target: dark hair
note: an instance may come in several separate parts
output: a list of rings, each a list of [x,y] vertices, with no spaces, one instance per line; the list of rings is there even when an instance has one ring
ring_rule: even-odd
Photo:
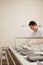
[[[34,21],[30,21],[29,24],[29,26],[33,25],[34,26],[38,24]]]

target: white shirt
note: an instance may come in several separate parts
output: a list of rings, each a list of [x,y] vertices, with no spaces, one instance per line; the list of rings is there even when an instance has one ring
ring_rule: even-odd
[[[34,37],[43,37],[43,28],[39,27],[37,31],[38,32],[33,32],[31,36]]]
[[[43,37],[43,28],[41,27],[39,27],[37,31],[38,32],[33,32],[31,36],[34,37]],[[36,44],[35,46],[34,44],[32,48],[35,49],[35,48],[41,50],[43,50],[43,44]],[[32,39],[33,42],[38,42],[39,40],[39,42],[43,40],[43,39]]]
[[[30,49],[37,50],[43,50],[43,44],[37,44],[37,42],[39,42],[43,40],[43,39],[32,39],[24,45],[28,46],[28,44],[33,46],[30,47],[32,48]],[[43,28],[41,27],[39,27],[37,31],[38,32],[33,32],[31,33],[31,37],[43,37]],[[27,39],[27,41],[28,41],[28,40]],[[34,43],[34,44],[33,45],[33,43]],[[36,44],[35,45],[35,43],[36,43]]]

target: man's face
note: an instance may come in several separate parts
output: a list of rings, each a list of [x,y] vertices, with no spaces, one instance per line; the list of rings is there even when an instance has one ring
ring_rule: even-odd
[[[37,30],[37,25],[33,25],[35,26],[31,25],[30,28],[34,31],[36,32]]]

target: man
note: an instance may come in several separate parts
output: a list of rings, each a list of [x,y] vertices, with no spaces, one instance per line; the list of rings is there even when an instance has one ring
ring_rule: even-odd
[[[43,29],[37,25],[38,24],[34,21],[30,21],[29,23],[29,27],[30,27],[32,31],[33,29],[33,34],[32,32],[31,37],[43,37]],[[31,46],[35,44],[39,44],[43,43],[43,39],[31,39],[30,41],[26,41],[25,44],[25,46]]]
[[[29,25],[30,27],[33,31],[32,36],[35,37],[42,37],[43,35],[43,29],[37,25],[38,24],[34,21],[30,21]]]

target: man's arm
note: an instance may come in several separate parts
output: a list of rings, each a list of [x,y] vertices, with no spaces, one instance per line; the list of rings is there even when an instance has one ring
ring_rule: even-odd
[[[43,44],[43,39],[40,39],[36,40],[30,40],[28,43],[28,41],[23,44],[23,45],[31,47],[32,45]]]

